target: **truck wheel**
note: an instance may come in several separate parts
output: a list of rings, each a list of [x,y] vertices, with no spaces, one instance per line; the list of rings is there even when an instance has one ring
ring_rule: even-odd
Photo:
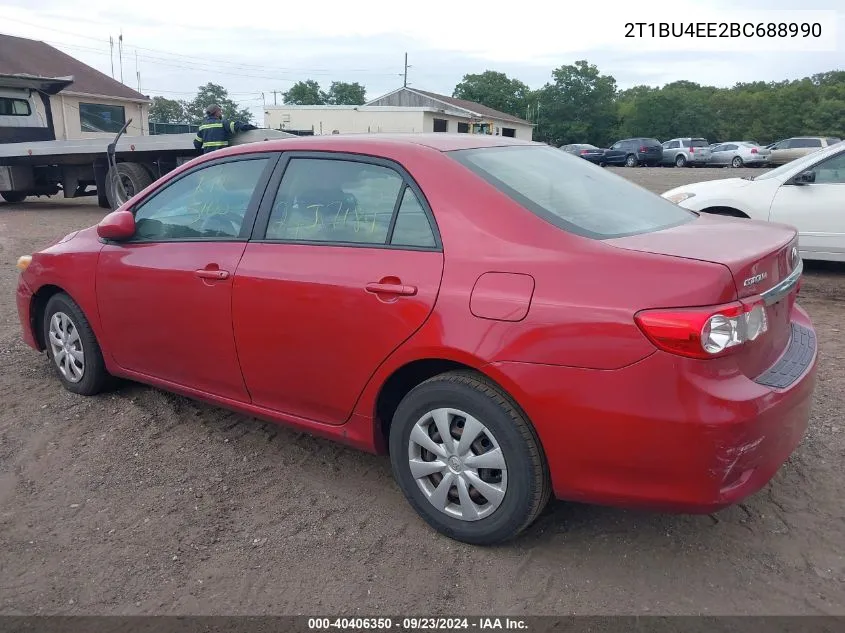
[[[111,209],[111,205],[109,201],[107,193],[105,191],[101,192],[98,188],[97,194],[98,206],[105,209]]]
[[[26,194],[19,192],[0,192],[0,196],[8,203],[19,203],[25,200]]]
[[[116,164],[117,177],[111,168],[106,176],[106,194],[111,209],[115,210],[136,194],[151,184],[154,180],[144,166],[138,163],[125,162]],[[122,181],[126,192],[125,197],[118,183],[118,175]]]

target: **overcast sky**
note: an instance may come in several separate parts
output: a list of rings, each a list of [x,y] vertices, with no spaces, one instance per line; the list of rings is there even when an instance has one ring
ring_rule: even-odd
[[[224,85],[235,100],[252,110],[259,124],[263,121],[262,91],[267,104],[273,104],[273,91],[286,91],[296,80],[315,79],[326,89],[332,80],[364,83],[371,99],[401,86],[405,51],[409,56],[409,85],[449,95],[464,74],[497,69],[536,88],[550,80],[553,68],[584,58],[615,77],[621,89],[639,84],[658,85],[681,79],[726,87],[740,81],[793,79],[824,71],[845,69],[845,4],[840,0],[707,0],[677,0],[634,3],[627,0],[505,2],[498,0],[474,3],[398,0],[313,0],[306,2],[255,0],[244,4],[153,0],[131,3],[97,0],[1,0],[0,32],[43,40],[107,74],[111,74],[109,36],[115,38],[114,73],[120,78],[116,39],[122,30],[124,40],[123,75],[125,84],[137,89],[136,52],[142,93],[177,98],[192,98],[198,85],[211,81]],[[823,38],[800,38],[779,42],[753,42],[747,39],[681,41],[675,38],[639,40],[625,37],[625,22],[772,21],[822,21]]]

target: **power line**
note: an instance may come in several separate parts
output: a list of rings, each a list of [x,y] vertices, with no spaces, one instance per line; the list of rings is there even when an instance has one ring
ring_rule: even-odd
[[[265,64],[252,64],[204,56],[196,56],[133,45],[138,50],[167,55],[179,59],[192,59],[206,64],[210,63],[255,70],[263,70],[269,67]],[[14,22],[40,29],[63,34],[104,44],[108,44],[109,40],[70,31],[48,27],[14,18],[4,18],[5,21]],[[328,68],[288,67],[270,67],[270,69],[293,73],[337,74],[336,70]],[[372,73],[385,76],[392,75],[387,67],[375,68],[344,69],[345,72],[351,72]],[[71,45],[59,43],[66,46]]]

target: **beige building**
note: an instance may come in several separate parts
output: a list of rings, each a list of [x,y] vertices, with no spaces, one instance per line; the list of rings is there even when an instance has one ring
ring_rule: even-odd
[[[295,105],[265,106],[265,126],[274,129],[319,135],[338,133],[411,133],[432,132],[455,133],[480,133],[513,137],[528,140],[532,140],[533,124],[517,117],[471,102],[424,91],[404,87],[360,106],[299,106]]]
[[[150,98],[43,42],[0,34],[0,126],[0,140],[70,140],[90,138],[112,138],[128,119],[133,119],[125,135],[134,136],[148,134],[148,119]]]

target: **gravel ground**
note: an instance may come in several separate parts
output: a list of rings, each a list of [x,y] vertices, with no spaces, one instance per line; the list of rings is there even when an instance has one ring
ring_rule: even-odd
[[[522,539],[505,546],[475,549],[438,536],[416,517],[393,482],[387,460],[138,385],[127,384],[113,394],[92,398],[76,397],[62,390],[44,360],[22,344],[13,297],[16,280],[15,259],[72,230],[96,223],[103,212],[88,202],[46,200],[17,205],[0,204],[0,333],[0,388],[4,406],[0,415],[0,614],[422,614],[845,614],[845,507],[841,485],[845,463],[845,343],[845,268],[811,265],[801,290],[802,302],[814,319],[821,345],[819,380],[810,428],[800,448],[768,487],[742,504],[711,516],[670,516],[554,502]],[[639,168],[617,171],[651,189],[660,192],[685,182],[760,172],[741,170]]]

